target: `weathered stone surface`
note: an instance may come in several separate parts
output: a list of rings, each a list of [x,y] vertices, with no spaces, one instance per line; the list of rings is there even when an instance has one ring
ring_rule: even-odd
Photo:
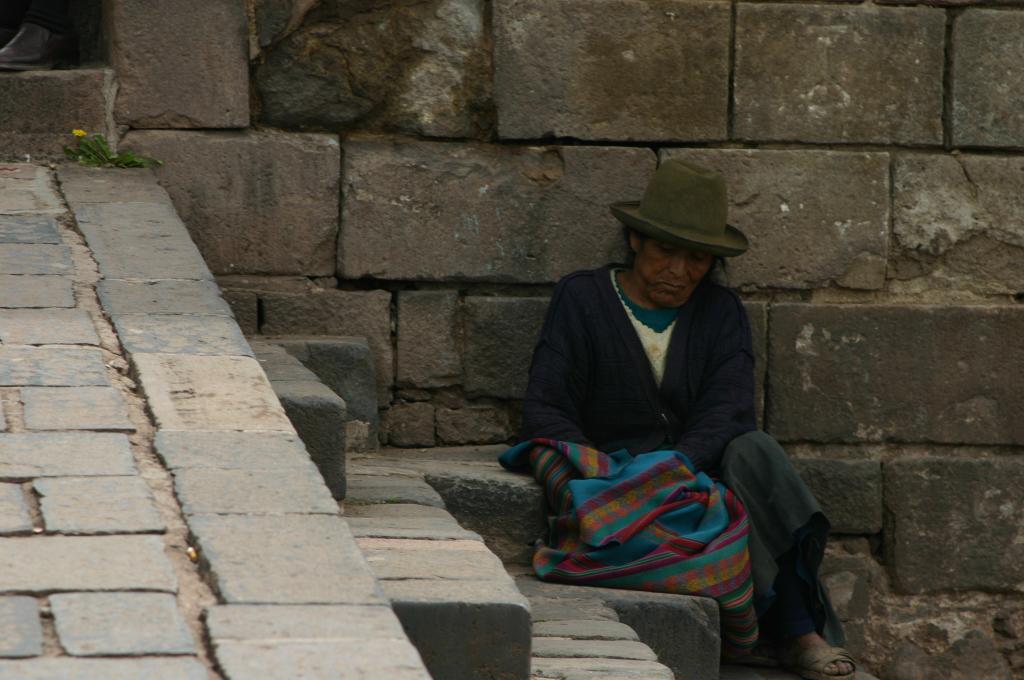
[[[157,536],[91,536],[85,537],[33,536],[0,539],[0,591],[41,593],[63,591],[149,590],[173,592],[177,590],[176,578],[163,551],[163,541]],[[61,569],[54,569],[55,564],[61,565]]]
[[[157,510],[151,493],[145,481],[139,477],[68,477],[36,480],[32,486],[39,497],[40,507],[47,530],[65,535],[158,532],[164,531],[166,527]]]
[[[403,638],[402,629],[390,609],[382,606],[344,605],[285,605],[271,606],[249,605],[240,606],[224,605],[207,608],[206,622],[211,638],[217,642],[284,641],[341,641],[359,639]]]
[[[457,523],[450,513],[442,507],[438,507],[408,503],[383,503],[379,504],[347,504],[344,508],[344,514],[351,527],[352,525],[350,520],[363,518],[372,519],[396,519],[401,521],[410,520],[439,520],[447,522]]]
[[[287,680],[298,677],[311,680],[386,678],[390,680],[428,680],[432,677],[425,669],[418,653],[407,640],[387,639],[383,640],[354,640],[321,642],[317,641],[236,643],[230,642],[215,644],[215,652],[219,667],[223,669],[227,680],[244,680],[257,677],[268,680]]]
[[[445,504],[435,490],[420,478],[376,476],[350,473],[348,477],[346,501],[361,504],[371,503],[378,504],[414,504],[444,508]]]
[[[31,597],[13,596],[0,597],[0,650],[0,657],[10,658],[38,656],[42,654],[42,630],[40,622],[37,600]]]
[[[234,320],[224,316],[141,314],[118,314],[111,317],[116,327],[122,344],[129,353],[152,353],[242,356],[253,356],[252,351]]]
[[[4,80],[4,96],[0,106],[0,158],[23,158],[27,155],[34,157],[63,158],[63,146],[72,144],[71,129],[78,128],[105,135],[110,139],[117,139],[107,113],[114,100],[114,77],[112,71],[104,69],[75,69],[71,70],[35,71],[8,75]]]
[[[57,223],[52,216],[10,215],[0,215],[0,243],[47,244],[61,244],[61,239]]]
[[[0,484],[0,534],[11,534],[32,532],[33,525],[21,486],[17,484],[5,484]]]
[[[435,517],[377,517],[351,516],[346,512],[346,520],[356,538],[447,540],[482,540],[479,535],[461,528],[452,517],[441,518]],[[378,506],[354,506],[358,507],[380,507]]]
[[[55,276],[0,275],[0,308],[66,308],[75,306],[71,278]]]
[[[199,543],[202,557],[217,576],[215,587],[225,603],[274,604],[381,604],[382,600],[378,588],[343,519],[328,515],[246,517],[245,516],[193,516],[188,524]]]
[[[264,312],[263,333],[270,336],[295,334],[357,336],[364,337],[373,353],[373,364],[376,370],[377,398],[382,404],[390,402],[390,391],[394,378],[391,332],[391,294],[386,291],[347,291],[312,288],[302,294],[269,292],[261,295]],[[350,396],[339,392],[348,402]],[[330,380],[325,380],[330,385],[335,384]]]
[[[952,459],[910,459],[887,462],[884,467],[885,506],[890,523],[887,527],[888,553],[893,556],[891,571],[896,585],[902,592],[923,593],[947,589],[1013,591],[1024,591],[1024,550],[1018,539],[1024,516],[1019,500],[1024,492],[1024,464],[1016,459],[997,458],[980,460]],[[944,497],[958,502],[935,502]],[[996,551],[989,550],[992,545],[1002,546]]]
[[[343,499],[345,495],[346,434],[348,417],[345,402],[318,380],[300,381],[273,381],[272,386],[289,419],[302,439],[311,458],[318,468],[322,477],[334,498]]]
[[[179,610],[174,596],[168,594],[131,592],[127,593],[74,593],[53,595],[50,600],[57,632],[62,647],[73,656],[134,655],[155,654],[188,654],[196,652],[192,636]]]
[[[227,288],[222,288],[221,293],[224,299],[229,305],[237,323],[242,333],[248,336],[255,335],[259,332],[259,295],[252,291]]]
[[[587,597],[547,597],[530,595],[531,616],[535,626],[539,623],[570,621],[585,619],[589,622],[594,621],[602,621],[617,622],[617,614],[611,609],[598,600]]]
[[[16,310],[0,309],[0,342],[7,344],[32,345],[74,344],[99,345],[99,340],[89,314],[83,310],[75,309],[20,309]]]
[[[137,680],[142,677],[151,680],[205,680],[209,677],[204,666],[195,657],[171,658],[108,659],[78,659],[66,658],[44,658],[0,663],[0,680],[100,680]]]
[[[338,232],[339,145],[335,136],[271,132],[209,132],[147,131],[127,134],[125,143],[165,162],[157,173],[211,269],[217,274],[246,273],[333,276],[335,265],[332,255]]]
[[[338,507],[319,476],[307,468],[290,468],[275,470],[227,470],[208,468],[177,469],[174,474],[175,487],[184,514],[262,514],[313,513],[338,514]]]
[[[356,540],[370,567],[378,579],[386,580],[403,579],[422,579],[477,580],[506,577],[501,563],[482,542],[473,540],[433,541],[429,540],[374,538],[364,537]]]
[[[489,406],[467,406],[459,409],[438,408],[436,414],[437,435],[441,442],[446,444],[493,443],[505,441],[511,434],[507,409]]]
[[[0,245],[0,274],[13,275],[66,275],[72,273],[73,267],[69,247],[61,245],[17,243],[5,243]]]
[[[257,2],[257,28],[265,58],[255,71],[256,88],[262,104],[261,118],[272,125],[286,127],[339,129],[361,124],[375,128],[397,129],[426,136],[473,137],[489,123],[490,57],[485,34],[485,3],[480,0],[430,0],[424,3],[382,2],[356,10],[342,5],[322,4],[305,17],[311,3],[297,2],[288,13],[280,2]],[[270,46],[272,35],[282,38]]]
[[[566,638],[544,637],[533,637],[531,653],[534,658],[597,658],[630,659],[645,661],[656,661],[657,657],[648,646],[638,641],[628,640],[581,640]]]
[[[92,386],[109,384],[102,353],[98,349],[64,348],[0,347],[0,385],[9,386]]]
[[[942,92],[944,57],[945,14],[938,9],[792,4],[744,4],[738,7],[736,30],[736,63],[734,79],[735,135],[744,139],[820,142],[859,142],[937,144],[942,142]]]
[[[420,402],[411,403],[396,403],[384,414],[383,423],[383,429],[388,442],[393,446],[428,447],[435,445],[435,409],[430,403]]]
[[[63,214],[65,210],[62,200],[56,191],[51,172],[43,166],[25,163],[0,163],[0,213],[7,215],[29,214],[34,216]],[[20,77],[16,75],[13,79],[5,82],[14,82]],[[22,78],[31,77],[26,73]]]
[[[931,655],[910,641],[904,641],[898,646],[886,675],[897,680],[925,680],[929,678],[940,677],[950,680],[973,680],[977,678],[996,680],[1011,680],[1014,674],[1004,655],[1000,653],[993,640],[980,631],[972,630],[941,653]]]
[[[907,280],[900,284],[911,290],[934,288],[966,290],[981,294],[1012,294],[1024,290],[1024,270],[1019,265],[1024,253],[1024,229],[1018,216],[1024,208],[1024,160],[1016,157],[952,155],[899,154],[893,164],[894,188],[893,244],[897,257],[892,277]]]
[[[257,361],[247,357],[219,357],[154,354],[138,354],[133,356],[148,404],[160,428],[174,430],[235,430],[292,431],[292,427]]]
[[[624,624],[613,621],[601,620],[560,620],[537,622],[533,624],[533,634],[535,638],[540,637],[572,638],[576,640],[638,640],[635,630]]]
[[[78,209],[87,204],[98,203],[131,202],[172,204],[166,192],[156,181],[152,170],[136,168],[127,169],[111,168],[99,168],[69,164],[58,167],[61,190],[72,209]]]
[[[103,276],[109,279],[181,279],[208,280],[213,278],[173,206],[166,202],[112,202],[108,203],[89,203],[74,207],[75,217]]]
[[[548,304],[548,298],[474,297],[465,299],[465,314],[464,387],[467,392],[477,395],[521,399],[525,391],[532,354]]]
[[[1020,386],[1024,380],[1024,346],[1015,340],[1024,334],[1024,309],[1017,307],[899,306],[774,304],[771,319],[768,430],[779,439],[844,442],[871,441],[915,441],[982,444],[1024,444],[1024,421],[1014,416],[1023,407]],[[914,386],[912,391],[893,389],[893,375]]]
[[[794,465],[815,496],[832,525],[832,531],[836,533],[863,534],[874,534],[882,530],[882,477],[881,464],[877,461],[859,460],[793,459]]]
[[[764,419],[764,388],[767,371],[767,356],[768,304],[761,302],[747,302],[743,303],[750,324],[755,363],[754,362],[755,393],[754,397],[758,423],[763,427]]]
[[[726,178],[730,199],[729,222],[747,234],[751,246],[746,254],[728,261],[729,285],[747,287],[816,288],[832,284],[859,289],[880,289],[885,280],[889,217],[889,155],[884,153],[768,150],[712,150],[690,149],[664,151],[661,157],[680,159],[714,170]]]
[[[561,0],[517,0],[495,4],[495,93],[500,137],[513,138],[571,137],[600,140],[696,140],[723,139],[727,137],[730,13],[725,3],[682,0],[617,0],[592,4]]]
[[[159,430],[153,443],[157,453],[170,470],[197,468],[244,470],[282,470],[294,468],[313,469],[307,453],[296,434],[285,432],[250,432],[178,431]]]
[[[109,314],[194,314],[231,316],[231,310],[220,296],[218,287],[210,281],[166,280],[140,282],[116,280],[103,280],[97,286],[97,291],[104,310]]]
[[[1020,91],[1024,84],[1024,46],[1019,38],[1024,30],[1024,15],[1018,12],[1008,12],[991,9],[970,9],[956,18],[953,31],[953,70],[952,141],[956,146],[993,146],[1024,147],[1024,113],[1011,93]]]
[[[135,431],[135,426],[129,417],[123,397],[116,388],[106,387],[26,387],[21,390],[25,416],[26,428],[34,430],[108,430]]]
[[[105,25],[109,27],[110,51],[119,86],[115,116],[118,122],[136,128],[215,128],[246,127],[249,123],[249,99],[246,13],[244,7],[235,3],[211,3],[200,0],[183,0],[172,16],[164,16],[158,7],[145,3],[117,3],[106,8]],[[178,64],[203,63],[203,69],[180,69]]]
[[[579,658],[575,659],[555,658],[539,659],[534,660],[531,669],[534,678],[566,679],[571,678],[610,677],[641,680],[672,680],[676,677],[669,668],[655,661],[646,661],[600,658]]]
[[[75,432],[71,433],[20,433],[0,434],[0,477],[7,479],[28,479],[42,477],[83,476],[96,475],[134,475],[136,471],[128,439],[124,434]]]
[[[457,346],[457,325],[458,293],[454,291],[403,291],[398,294],[397,368],[396,380],[399,387],[438,387],[456,384],[460,378],[461,364]]]
[[[551,282],[574,270],[598,265],[620,257],[623,247],[620,227],[608,211],[608,203],[640,197],[655,163],[652,153],[643,149],[592,147],[507,147],[369,139],[345,142],[343,225],[339,249],[339,272],[348,279],[369,276],[391,279]]]

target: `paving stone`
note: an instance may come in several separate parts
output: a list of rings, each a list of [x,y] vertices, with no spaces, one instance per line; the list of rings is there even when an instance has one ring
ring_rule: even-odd
[[[13,658],[38,656],[42,654],[42,630],[37,600],[31,597],[13,596],[0,597],[0,658]]]
[[[421,479],[363,475],[349,473],[347,481],[346,501],[359,504],[407,503],[444,508],[444,502],[434,489]]]
[[[28,479],[42,477],[125,475],[137,474],[128,438],[124,434],[75,432],[71,433],[18,433],[0,434],[0,479]]]
[[[646,149],[591,147],[512,147],[361,139],[345,141],[343,224],[339,249],[339,275],[348,278],[369,277],[404,280],[547,283],[575,270],[602,265],[623,255],[621,228],[607,209],[610,202],[639,199],[655,166],[655,157]]]
[[[148,485],[141,477],[68,477],[35,480],[33,486],[40,499],[40,506],[47,531],[68,535],[77,534],[96,534],[162,532],[167,528],[157,510]]]
[[[1023,408],[1020,386],[1024,380],[1024,347],[1014,339],[1024,335],[1024,308],[1007,306],[810,305],[785,303],[773,305],[771,322],[768,430],[783,441],[801,440],[839,442],[884,441],[918,441],[975,444],[1024,444],[1024,420],[1009,416]],[[899,376],[904,384],[914,385],[913,391],[893,389],[892,376]]]
[[[42,593],[60,591],[149,590],[175,592],[177,588],[175,576],[165,555],[162,538],[155,536],[35,536],[24,538],[0,538],[0,591]],[[52,568],[57,564],[61,565],[60,569]]]
[[[404,634],[398,621],[389,607],[377,605],[221,605],[207,608],[205,619],[210,638],[217,643],[230,641],[245,642],[268,641],[347,641],[361,639],[402,639]]]
[[[248,83],[247,18],[243,7],[232,3],[210,3],[199,0],[182,0],[173,16],[165,16],[153,5],[132,3],[109,8],[105,20],[111,28],[109,50],[119,85],[115,116],[116,122],[136,128],[243,128],[249,125],[249,87]],[[204,65],[202,71],[176,67],[193,59],[200,60]]]
[[[436,421],[437,435],[440,441],[447,444],[486,443],[502,442],[508,439],[511,433],[508,410],[504,408],[489,406],[467,406],[457,409],[437,408]]]
[[[102,353],[99,349],[83,348],[45,348],[23,347],[0,347],[0,385],[9,386],[102,386],[109,385]]]
[[[461,376],[461,363],[456,341],[457,325],[458,293],[454,291],[401,291],[398,296],[397,367],[396,381],[399,386],[427,387],[441,387],[458,383]]]
[[[876,534],[882,529],[882,471],[880,462],[867,460],[793,459],[794,466],[819,501],[825,514],[830,519],[833,533],[864,534]]]
[[[11,345],[43,345],[66,344],[99,345],[99,339],[89,315],[85,310],[76,309],[0,309],[0,342]]]
[[[273,389],[292,424],[302,439],[311,458],[320,471],[321,481],[326,484],[334,498],[344,498],[346,491],[346,444],[345,440],[348,417],[345,401],[312,376],[315,380],[295,381],[272,381]]]
[[[72,209],[77,209],[86,204],[128,202],[162,203],[171,205],[171,201],[167,193],[158,183],[152,170],[142,169],[97,168],[79,165],[64,164],[58,168],[61,190]]]
[[[495,4],[495,93],[500,137],[527,139],[562,137],[604,140],[662,140],[689,141],[727,138],[730,8],[722,3],[673,0],[616,0],[587,5],[569,0],[517,0]]]
[[[106,387],[26,387],[21,390],[26,428],[33,430],[106,430],[135,431],[135,425],[130,418],[122,395],[116,388]]]
[[[291,432],[292,427],[256,360],[248,357],[218,357],[154,354],[135,354],[133,358],[150,408],[160,428],[175,430],[265,430]]]
[[[0,243],[51,244],[61,244],[61,238],[56,220],[50,216],[42,216],[24,215],[20,216],[6,215],[0,215]]]
[[[405,539],[360,538],[356,542],[377,578],[382,580],[405,579],[481,580],[491,578],[505,577],[505,572],[501,563],[482,542],[471,540],[438,541]]]
[[[113,71],[106,69],[77,69],[15,73],[4,81],[4,96],[0,106],[0,156],[11,157],[45,157],[64,160],[63,147],[72,143],[71,130],[79,127],[93,133],[103,133],[110,139],[117,139],[116,131],[112,127],[108,112],[113,103],[115,88]],[[27,202],[17,201],[17,205],[28,211],[44,207],[56,213],[64,211],[56,197],[45,201],[29,198]],[[0,206],[9,206],[5,188],[0,188],[5,197]]]
[[[573,621],[584,619],[588,621],[602,621],[617,622],[618,618],[616,612],[597,599],[585,597],[540,597],[530,595],[531,616],[535,626],[541,623]]]
[[[7,429],[7,423],[6,416],[4,410],[3,404],[4,403],[0,402],[0,432],[5,432]]]
[[[267,680],[288,680],[295,678],[314,680],[361,680],[365,678],[386,678],[390,680],[429,680],[432,676],[425,671],[419,653],[405,640],[358,640],[327,644],[315,642],[257,643],[221,643],[216,646],[215,653],[219,666],[224,672],[227,680],[245,680],[256,677]]]
[[[297,468],[274,470],[223,470],[206,468],[178,469],[174,474],[175,488],[185,515],[235,513],[259,514],[314,513],[337,514],[338,508],[319,475],[307,469]]]
[[[0,275],[0,308],[32,308],[73,307],[75,303],[71,278],[59,276]]]
[[[383,415],[382,430],[387,442],[393,446],[410,447],[432,447],[435,443],[435,408],[431,403],[423,402],[396,403]]]
[[[30,533],[34,527],[24,496],[21,485],[5,483],[0,485],[0,534]]]
[[[520,399],[525,392],[532,353],[548,306],[548,298],[525,298],[472,296],[465,299],[464,362],[464,389],[472,395]]]
[[[734,87],[735,136],[745,139],[815,142],[862,142],[909,144],[942,144],[942,92],[944,56],[945,14],[939,9],[792,4],[744,4],[737,8]]]
[[[534,642],[539,637],[572,638],[576,640],[638,640],[636,633],[633,629],[619,622],[604,620],[573,620],[540,621],[533,624]]]
[[[1024,47],[1019,38],[1024,30],[1024,16],[1017,12],[970,8],[955,19],[952,40],[953,67],[952,72],[952,139],[955,146],[995,146],[1024,147],[1024,113],[1008,93],[1019,91],[1024,84]]]
[[[347,520],[358,518],[375,518],[424,519],[443,520],[451,522],[456,521],[452,515],[443,508],[409,503],[389,503],[385,504],[352,504],[344,506],[344,513]]]
[[[206,281],[184,281],[170,280],[138,282],[115,280],[103,280],[96,286],[104,311],[111,315],[142,313],[140,314],[195,314],[231,316],[230,308],[219,295],[219,290],[215,283]]]
[[[175,209],[170,203],[113,202],[84,204],[74,208],[75,217],[103,276],[109,279],[185,279],[208,280],[213,278]]]
[[[729,222],[743,231],[750,241],[750,251],[728,262],[729,285],[751,287],[816,288],[833,284],[856,289],[879,289],[885,281],[889,223],[889,155],[885,153],[818,151],[685,149],[664,151],[661,158],[684,160],[716,171],[726,179],[730,198]]]
[[[160,593],[123,592],[119,593],[83,593],[55,594],[49,599],[61,645],[71,656],[84,656],[167,654],[190,654],[196,652],[192,636],[179,610],[174,596]]]
[[[158,454],[166,466],[171,470],[195,468],[242,470],[265,470],[314,469],[302,443],[295,434],[283,432],[229,432],[177,431],[159,430],[156,435],[154,445]]]
[[[346,512],[346,520],[355,538],[388,538],[434,540],[470,540],[483,541],[478,534],[461,528],[454,518],[418,517],[366,517],[350,516]]]
[[[591,678],[613,678],[619,679],[635,678],[639,680],[672,680],[676,677],[668,667],[654,661],[643,661],[601,658],[571,659],[550,659],[538,658],[533,661],[531,670],[535,679],[551,678],[562,680],[583,680]]]
[[[71,259],[70,250],[67,246],[43,244],[7,243],[0,243],[0,274],[17,275],[62,275],[71,274],[74,268]]]
[[[594,658],[631,659],[645,661],[657,661],[657,657],[649,647],[641,642],[632,640],[585,640],[551,637],[533,637],[531,653],[534,658]]]
[[[225,316],[141,314],[119,314],[111,316],[122,344],[129,353],[149,353],[248,356],[253,356],[252,351],[234,320]]]
[[[77,659],[64,657],[0,662],[0,680],[138,680],[142,678],[149,680],[205,680],[209,677],[204,666],[195,657],[175,658],[104,659]]]
[[[191,516],[189,525],[198,542],[201,555],[216,575],[215,588],[224,603],[275,604],[378,604],[382,602],[380,591],[343,519],[329,515],[287,516],[207,516]]]
[[[894,558],[890,570],[900,593],[926,593],[945,590],[983,590],[993,592],[1021,592],[1024,573],[1023,545],[1017,539],[1023,517],[1020,502],[1024,488],[1024,463],[1011,458],[995,458],[976,460],[941,458],[926,458],[889,461],[884,466],[885,503],[887,514],[887,554]],[[958,502],[935,502],[936,498],[956,498]],[[986,548],[993,545],[1002,546],[994,553]]]
[[[333,276],[335,272],[335,251],[338,232],[340,147],[334,135],[292,133],[275,131],[205,132],[163,130],[131,132],[124,143],[166,162],[156,171],[214,274],[236,273],[316,276]],[[220,187],[211,193],[210,186]]]

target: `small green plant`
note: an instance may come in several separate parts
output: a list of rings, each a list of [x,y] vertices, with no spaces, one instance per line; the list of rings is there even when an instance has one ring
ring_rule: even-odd
[[[64,152],[67,157],[83,165],[98,167],[136,168],[145,168],[162,165],[161,161],[148,157],[139,155],[129,150],[113,153],[104,135],[99,133],[90,134],[81,129],[74,129],[71,134],[78,140],[75,148],[64,146]]]

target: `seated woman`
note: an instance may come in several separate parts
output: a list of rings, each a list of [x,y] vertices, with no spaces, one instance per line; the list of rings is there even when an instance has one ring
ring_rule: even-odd
[[[743,305],[733,292],[708,278],[722,257],[736,256],[747,250],[747,237],[726,222],[727,202],[724,181],[717,174],[677,161],[662,163],[640,202],[612,205],[612,212],[623,224],[632,256],[631,266],[611,266],[569,274],[557,285],[534,354],[524,406],[522,440],[542,439],[581,444],[607,453],[623,449],[634,455],[668,449],[682,452],[696,470],[720,481],[743,502],[750,521],[748,542],[754,593],[762,638],[776,640],[781,664],[810,680],[849,678],[854,672],[854,662],[841,647],[844,635],[817,574],[830,524],[780,447],[770,436],[756,430],[751,333]]]

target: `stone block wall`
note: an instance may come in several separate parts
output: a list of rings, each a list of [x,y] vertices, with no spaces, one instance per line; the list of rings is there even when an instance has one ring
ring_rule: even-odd
[[[510,441],[514,434],[532,346],[555,281],[571,271],[622,258],[622,238],[607,204],[638,197],[659,160],[681,158],[714,168],[729,180],[731,220],[749,235],[752,252],[729,263],[728,278],[746,300],[758,351],[758,394],[764,427],[784,443],[829,511],[837,538],[825,570],[856,654],[887,678],[1024,678],[1024,581],[1018,551],[1024,524],[1024,341],[1024,5],[1008,0],[747,1],[743,0],[192,0],[168,19],[153,3],[104,0],[106,46],[119,88],[113,114],[124,144],[164,160],[161,177],[248,333],[364,336],[374,354],[383,444],[417,446]]]

